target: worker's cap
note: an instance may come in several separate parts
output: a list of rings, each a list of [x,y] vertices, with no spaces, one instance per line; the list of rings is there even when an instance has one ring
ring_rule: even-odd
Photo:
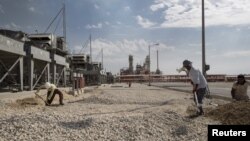
[[[190,66],[191,66],[192,62],[188,60],[184,60],[183,63],[183,67]]]
[[[50,88],[51,84],[48,82],[45,83],[45,87],[46,89]]]

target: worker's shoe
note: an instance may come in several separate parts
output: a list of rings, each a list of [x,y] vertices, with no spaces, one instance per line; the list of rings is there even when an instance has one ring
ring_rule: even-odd
[[[200,116],[200,115],[204,115],[204,112],[202,107],[199,107],[199,112],[198,110],[196,114]]]
[[[203,110],[202,112],[198,112],[197,115],[202,116],[200,115],[204,115],[204,114]]]

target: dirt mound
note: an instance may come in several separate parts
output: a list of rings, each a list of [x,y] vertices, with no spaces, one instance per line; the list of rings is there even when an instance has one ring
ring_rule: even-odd
[[[28,98],[20,99],[16,100],[16,103],[20,105],[40,105],[44,104],[44,102],[38,98],[34,97],[35,98]]]
[[[12,108],[23,108],[27,107],[40,105],[44,105],[44,102],[40,99],[36,97],[28,97],[30,98],[17,99],[16,101],[8,103],[6,103],[6,105]]]
[[[230,103],[218,106],[216,109],[209,111],[206,115],[212,118],[213,119],[218,120],[222,122],[222,124],[231,125],[237,125],[235,124],[244,125],[249,125],[250,123],[250,102],[234,102]]]
[[[196,114],[197,110],[198,110],[195,104],[191,104],[193,105],[188,106],[186,110],[186,112],[189,116],[192,115]]]

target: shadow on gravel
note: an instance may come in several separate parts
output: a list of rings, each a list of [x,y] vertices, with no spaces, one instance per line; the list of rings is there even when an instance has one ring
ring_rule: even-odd
[[[22,128],[22,126],[27,125],[31,125],[31,124],[39,122],[43,124],[50,124],[51,122],[50,120],[45,117],[41,117],[35,114],[34,115],[28,114],[24,115],[20,115],[20,116],[18,115],[12,116],[7,119],[2,120],[0,117],[0,125],[4,124],[5,123],[9,124],[9,126],[13,126],[17,128]]]
[[[87,116],[98,115],[102,115],[115,114],[119,113],[132,112],[143,110],[157,107],[167,105],[168,103],[168,101],[164,101],[166,102],[163,102],[160,104],[152,106],[148,106],[137,108],[130,109],[128,110],[124,110],[112,112],[100,113],[95,113],[83,114],[83,116]]]
[[[74,122],[75,121],[69,122],[60,122],[58,123],[59,125],[65,127],[63,128],[77,129],[75,130],[80,129],[90,127],[93,122],[93,119],[92,118],[88,118],[88,119],[78,121]]]
[[[120,113],[133,112],[140,110],[152,108],[156,107],[158,106],[153,106],[149,107],[144,107],[136,108],[128,110],[124,110],[112,112],[100,113],[94,113],[84,114],[81,116],[88,116],[99,115],[103,115],[116,114]]]

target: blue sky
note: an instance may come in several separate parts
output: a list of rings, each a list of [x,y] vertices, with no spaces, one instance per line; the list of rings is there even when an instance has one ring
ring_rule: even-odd
[[[159,42],[160,46],[151,46],[151,70],[156,70],[156,50],[159,50],[159,61],[160,69],[165,74],[177,74],[176,69],[182,66],[182,61],[188,59],[192,61],[195,68],[201,69],[201,0],[100,0],[0,0],[0,27],[15,30],[21,30],[28,33],[43,32],[62,7],[62,2],[65,2],[66,8],[67,36],[67,44],[70,52],[79,52],[91,33],[92,41],[93,61],[101,61],[100,52],[103,47],[104,53],[104,68],[116,74],[120,68],[128,67],[128,57],[130,53],[134,58],[134,68],[137,63],[142,64],[148,52],[148,45]],[[206,61],[210,66],[209,74],[250,74],[250,8],[250,0],[205,0],[206,32]],[[61,24],[54,34],[62,35],[62,25]],[[89,55],[89,49],[84,47],[83,52]],[[54,32],[55,26],[57,22],[55,22],[49,32]]]

